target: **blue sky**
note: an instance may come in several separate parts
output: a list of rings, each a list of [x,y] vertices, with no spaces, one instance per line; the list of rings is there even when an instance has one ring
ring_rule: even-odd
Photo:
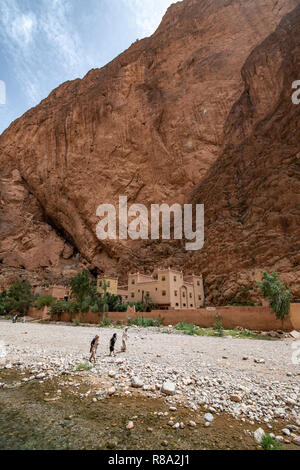
[[[129,47],[132,42],[152,34],[158,26],[169,5],[177,0],[0,0],[0,134],[15,119],[42,100],[56,87],[65,81],[84,76],[92,68],[101,67]],[[3,97],[4,83],[6,90],[5,105]]]

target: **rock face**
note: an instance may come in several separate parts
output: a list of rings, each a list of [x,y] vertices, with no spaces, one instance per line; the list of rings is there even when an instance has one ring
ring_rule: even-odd
[[[282,279],[286,281],[296,295],[300,295],[300,238],[299,234],[300,218],[300,143],[299,139],[300,119],[300,107],[292,103],[292,83],[299,77],[300,57],[300,6],[283,19],[277,30],[252,52],[242,71],[245,89],[241,97],[233,107],[227,121],[225,150],[209,171],[207,176],[195,191],[193,200],[206,204],[206,240],[205,249],[198,253],[193,263],[198,264],[207,275],[211,298],[215,301],[237,295],[235,284],[245,290],[250,279],[255,277],[258,271],[254,268],[264,267],[279,271]]]
[[[271,56],[271,62],[262,59],[259,69],[255,68],[255,55],[251,54],[241,78],[241,69],[252,50],[276,28],[283,16],[299,4],[298,0],[267,0],[260,2],[249,0],[185,0],[170,7],[154,36],[137,42],[104,68],[90,71],[84,79],[65,83],[51,93],[49,97],[12,124],[0,137],[0,160],[1,221],[5,221],[1,231],[0,258],[4,266],[33,270],[58,272],[65,257],[78,250],[88,262],[87,267],[118,272],[124,278],[129,270],[139,268],[150,270],[159,264],[182,266],[195,271],[205,270],[212,299],[217,299],[216,283],[230,277],[228,288],[232,285],[236,272],[265,261],[269,267],[275,260],[267,256],[237,267],[237,261],[224,266],[233,254],[222,233],[224,228],[218,219],[215,227],[210,228],[205,251],[196,257],[183,251],[180,243],[117,242],[100,242],[96,237],[96,206],[105,202],[116,204],[120,195],[127,195],[130,203],[137,202],[145,204],[183,202],[192,198],[206,202],[209,220],[215,223],[211,215],[223,208],[217,194],[204,195],[204,191],[214,191],[209,184],[218,168],[228,188],[221,187],[228,194],[235,190],[235,205],[243,209],[245,201],[232,185],[231,175],[226,179],[227,167],[221,168],[222,156],[201,187],[197,186],[225,147],[243,145],[245,138],[276,104],[282,88],[278,81],[273,93],[262,84],[260,73],[264,70],[270,84],[277,70],[281,56],[279,45]],[[236,227],[244,234],[236,261],[242,256],[251,257],[253,239],[248,243],[246,227],[235,224],[226,235],[226,240]],[[15,193],[15,174],[19,174],[18,191],[26,202],[26,215],[19,200],[2,196]],[[244,93],[227,120],[228,114],[243,92],[245,82],[249,87],[254,78],[251,102]],[[27,240],[22,231],[25,220],[33,214],[37,214],[26,230]],[[222,255],[213,257],[216,236]],[[251,173],[253,187],[262,173]],[[253,212],[252,221],[260,217],[262,212]],[[275,239],[281,221],[273,229]],[[280,201],[288,199],[289,188]],[[285,242],[288,236],[283,236],[276,243]],[[269,244],[270,236],[260,242]],[[262,93],[266,93],[265,101],[261,101]],[[251,116],[244,115],[251,107]],[[289,248],[295,241],[289,239]]]

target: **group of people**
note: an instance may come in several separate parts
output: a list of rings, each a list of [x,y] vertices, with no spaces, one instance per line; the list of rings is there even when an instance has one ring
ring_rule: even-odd
[[[14,315],[12,321],[13,323],[17,323],[18,319],[18,315],[16,315],[18,314]],[[26,318],[24,315],[22,318],[22,323],[25,323],[26,322]]]
[[[91,343],[90,350],[90,355],[89,362],[93,362],[96,363],[96,355],[99,342],[99,335],[96,335],[93,339]],[[122,343],[121,352],[126,352],[127,348],[128,332],[128,327],[125,327],[125,328],[122,335]],[[117,339],[117,335],[115,332],[110,340],[109,347],[110,352],[109,356],[115,356],[115,346]]]

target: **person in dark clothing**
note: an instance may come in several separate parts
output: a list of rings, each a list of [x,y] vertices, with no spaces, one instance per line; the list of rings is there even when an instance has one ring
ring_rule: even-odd
[[[12,321],[13,323],[17,323],[18,315],[17,314],[13,317]]]
[[[115,345],[117,338],[117,334],[115,333],[111,339],[110,342],[110,357],[113,354],[115,357],[115,350],[114,352]]]
[[[95,364],[96,362],[96,355],[99,341],[99,337],[97,334],[92,341],[91,343],[90,350],[91,356],[90,354],[89,362],[93,362],[91,361],[93,360]]]

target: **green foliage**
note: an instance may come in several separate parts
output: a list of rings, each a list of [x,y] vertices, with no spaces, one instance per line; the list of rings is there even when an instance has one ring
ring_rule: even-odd
[[[79,326],[80,324],[80,320],[77,318],[76,318],[72,320],[72,322],[75,326]]]
[[[198,330],[198,329],[195,325],[191,324],[188,324],[184,322],[181,322],[174,326],[174,329],[181,331],[188,335],[199,335]]]
[[[162,318],[159,316],[157,320],[156,320],[152,318],[146,318],[142,316],[135,319],[133,319],[127,318],[127,325],[130,326],[135,325],[139,327],[145,327],[143,328],[152,327],[159,327],[161,326],[163,322],[163,318]]]
[[[102,283],[102,287],[103,293],[102,298],[100,304],[100,312],[105,313],[107,313],[109,310],[109,304],[108,302],[109,294],[107,291],[107,286],[108,288],[107,281],[104,279]]]
[[[7,292],[8,291],[4,290],[0,293],[0,315],[7,315],[9,312],[8,304],[7,299]]]
[[[263,273],[263,277],[262,282],[258,282],[257,284],[265,300],[269,301],[271,307],[277,318],[283,321],[285,317],[289,315],[290,309],[290,305],[292,298],[292,294],[290,290],[286,288],[284,284],[280,281],[278,273],[274,272],[270,273],[266,271]]]
[[[218,313],[216,314],[217,320],[213,327],[214,330],[217,331],[219,337],[223,337],[224,335],[224,330],[221,315]]]
[[[95,303],[99,295],[95,286],[95,284],[89,277],[88,272],[85,270],[78,274],[70,280],[71,294],[71,298],[80,303],[81,305],[88,297],[90,301]]]
[[[238,292],[234,294],[227,298],[226,302],[228,305],[237,306],[252,306],[256,305],[252,298],[253,286],[249,285],[245,286],[240,287]]]
[[[262,438],[262,446],[264,450],[283,450],[283,447],[277,439],[268,435],[264,435]]]
[[[94,366],[90,363],[86,362],[87,363],[82,363],[78,365],[75,369],[77,371],[88,371],[92,369],[93,367]]]
[[[99,323],[99,327],[106,328],[113,326],[114,323],[110,320],[107,314],[104,317],[103,321]]]
[[[56,299],[50,295],[45,295],[47,296],[41,296],[36,299],[34,305],[39,310],[45,307],[51,307],[56,301]]]
[[[68,311],[67,309],[68,307],[68,302],[62,301],[57,301],[51,306],[50,315],[53,316],[57,316],[59,317],[64,313]]]
[[[113,311],[126,312],[129,305],[131,307],[135,306],[136,312],[141,313],[148,313],[158,308],[158,305],[153,303],[150,297],[151,296],[145,296],[144,301],[133,302],[129,302],[117,305],[117,310],[110,310]]]
[[[12,285],[8,291],[4,290],[0,295],[0,315],[6,315],[14,312],[23,315],[27,314],[29,308],[33,305],[35,298],[31,291],[31,285],[26,281],[22,282],[18,282]]]

